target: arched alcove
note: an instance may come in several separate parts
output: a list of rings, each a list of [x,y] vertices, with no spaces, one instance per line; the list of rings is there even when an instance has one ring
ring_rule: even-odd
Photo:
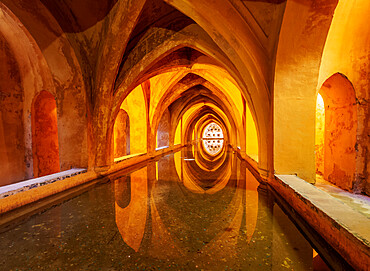
[[[170,113],[168,109],[166,109],[162,115],[162,116],[159,123],[157,131],[157,148],[163,147],[167,147],[170,145],[169,141],[170,121]]]
[[[46,91],[41,91],[34,99],[32,111],[32,138],[33,148],[34,170],[34,177],[39,177],[55,173],[60,171],[59,154],[58,131],[57,121],[56,102],[53,95]]]
[[[130,121],[129,116],[125,110],[121,109],[120,110],[116,118],[116,120],[114,126],[114,158],[123,157],[121,156],[129,155],[130,153]]]
[[[323,173],[324,179],[346,190],[352,190],[356,171],[356,142],[357,120],[357,112],[355,91],[350,81],[343,74],[336,73],[324,82],[319,92],[322,96],[325,107],[325,121],[324,144],[324,171]]]
[[[130,124],[129,128],[130,154],[147,153],[147,111],[145,99],[142,86],[140,85],[130,92],[130,93],[122,103],[120,108],[126,112],[127,112],[129,118]]]

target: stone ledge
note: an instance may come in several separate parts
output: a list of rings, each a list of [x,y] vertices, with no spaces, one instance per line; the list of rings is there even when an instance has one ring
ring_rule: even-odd
[[[305,219],[319,234],[323,236],[332,247],[357,270],[369,270],[370,262],[370,234],[369,219],[354,210],[339,200],[333,197],[327,193],[308,183],[294,175],[277,175],[271,180],[270,185]]]
[[[16,194],[20,192],[27,191],[34,188],[38,187],[68,178],[87,172],[87,169],[86,169],[74,168],[76,169],[72,169],[65,171],[64,171],[41,177],[35,178],[20,182],[0,187],[0,199]]]

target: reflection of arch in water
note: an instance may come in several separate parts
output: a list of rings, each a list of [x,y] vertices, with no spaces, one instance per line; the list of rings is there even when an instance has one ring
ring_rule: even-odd
[[[199,161],[202,157],[197,150],[194,157],[192,155],[192,146],[174,155],[175,169],[180,180],[187,189],[195,193],[200,193],[213,194],[222,190],[230,181],[232,172],[235,168],[235,164],[232,157],[229,153],[225,152],[223,156],[217,162],[207,162],[210,163],[221,163],[217,165],[215,170],[209,170],[206,166],[206,161],[201,162]]]
[[[160,198],[153,197],[151,208],[152,211],[156,206],[155,213],[157,217],[161,222],[161,233],[168,233],[166,239],[163,243],[165,246],[169,235],[173,244],[178,244],[175,247],[176,253],[180,248],[188,256],[192,256],[200,261],[205,260],[210,257],[219,259],[223,258],[234,257],[240,242],[249,243],[256,230],[257,218],[260,215],[263,220],[264,214],[259,208],[257,187],[260,186],[258,182],[246,168],[245,163],[233,168],[231,178],[235,179],[239,171],[244,172],[240,177],[237,183],[228,187],[232,189],[221,190],[216,194],[204,196],[199,196],[199,193],[189,190],[184,190],[181,183],[171,182],[166,182],[162,183],[166,188],[166,195],[163,195],[163,188],[160,181],[154,185],[159,187],[158,190],[154,187],[153,195],[159,194]],[[188,250],[185,242],[178,242],[180,237],[188,236],[186,230],[193,220],[189,221],[183,218],[183,212],[192,212],[191,208],[198,206],[196,200],[209,200],[213,202],[220,200],[225,203],[217,214],[217,219],[215,219],[209,224],[204,225],[204,229],[207,234],[203,235],[203,229],[194,237],[198,237],[205,241],[199,248],[198,253],[193,254],[186,252]],[[172,205],[166,206],[171,203],[173,198],[177,202],[183,202],[184,206],[188,206],[184,210],[174,209]],[[175,220],[179,227],[173,227],[171,221]],[[167,195],[172,198],[166,201]],[[155,237],[159,236],[156,232]],[[194,229],[191,234],[194,235]],[[180,233],[177,228],[181,229]]]
[[[115,193],[116,199],[115,206],[116,224],[124,242],[137,252],[141,245],[144,234],[148,213],[148,206],[147,202],[148,192],[147,167],[134,172],[130,176],[130,198],[129,202],[126,200],[122,200],[123,193],[124,191],[127,196],[128,190],[122,190],[127,189],[127,185],[121,184],[121,182],[125,182],[125,179],[116,181],[115,185],[115,189],[119,189]]]
[[[58,172],[60,171],[59,158],[58,130],[57,123],[57,117],[56,102],[53,95],[46,91],[41,91],[34,99],[32,111],[32,128],[33,146],[34,168],[34,176],[39,177]]]
[[[239,170],[247,174],[242,174],[237,182],[232,182],[230,189],[220,191],[216,194],[208,194],[206,198],[184,188],[181,182],[167,180],[168,170],[174,164],[174,160],[170,157],[169,166],[160,175],[166,179],[155,180],[155,171],[145,168],[131,174],[131,185],[128,181],[128,176],[115,181],[115,198],[116,222],[120,233],[125,243],[137,252],[142,245],[144,240],[148,241],[150,255],[160,259],[168,258],[175,259],[184,255],[196,257],[199,261],[208,255],[219,256],[228,254],[231,258],[240,242],[249,242],[256,228],[257,223],[258,203],[257,187],[259,183],[246,171],[245,163],[232,168],[230,178],[236,180]],[[198,204],[193,203],[198,200],[203,203],[205,199],[210,204],[216,200],[221,200],[217,213],[218,218],[203,226],[208,230],[199,232],[206,242],[202,244],[199,249],[202,253],[188,251],[187,243],[181,240],[191,232],[195,231],[190,226],[193,220],[184,219],[184,214],[190,210],[180,205],[173,205],[173,199],[177,202],[182,202],[186,205],[192,202],[188,208],[197,208]],[[240,233],[247,231],[247,241]],[[173,227],[173,220],[176,220],[177,227]],[[220,243],[224,249],[219,250]],[[204,209],[205,214],[211,211]],[[151,226],[149,230],[147,226],[149,222]],[[236,236],[230,240],[230,235]],[[152,170],[156,165],[152,164]],[[144,235],[150,239],[144,239]],[[194,238],[199,237],[195,234]]]
[[[125,176],[123,177],[118,179],[114,181],[114,189],[115,201],[118,206],[123,209],[127,207],[129,204],[131,200],[131,177],[129,176]]]
[[[217,156],[215,160],[210,161],[206,158],[209,156],[204,154],[203,148],[199,146],[201,144],[197,144],[197,145],[193,147],[198,149],[198,150],[194,152],[194,158],[197,165],[200,169],[209,172],[213,172],[219,170],[219,169],[224,163],[228,156],[228,152],[220,152]]]

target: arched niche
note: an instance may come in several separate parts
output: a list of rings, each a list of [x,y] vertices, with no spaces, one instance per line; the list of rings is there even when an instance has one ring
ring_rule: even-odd
[[[123,157],[121,156],[129,155],[130,153],[130,120],[129,116],[125,110],[121,109],[120,110],[116,118],[116,120],[114,126],[114,158]]]
[[[157,148],[166,147],[168,147],[170,144],[170,136],[169,138],[170,124],[171,120],[170,117],[170,113],[168,109],[166,109],[163,113],[159,123],[158,125],[157,134],[156,139],[157,137]]]
[[[324,170],[323,175],[326,180],[346,190],[352,190],[355,178],[356,168],[356,142],[357,120],[357,112],[355,91],[350,81],[343,74],[336,73],[324,82],[318,93],[322,96],[325,107],[324,150]]]
[[[120,110],[124,110],[128,114],[130,123],[129,129],[130,153],[131,154],[147,153],[147,128],[148,130],[147,122],[147,108],[143,91],[142,85],[138,85],[126,98],[121,105]]]
[[[34,177],[39,177],[55,173],[60,171],[58,133],[56,103],[54,96],[46,91],[41,91],[34,99],[32,110],[32,137],[33,149],[34,171]]]

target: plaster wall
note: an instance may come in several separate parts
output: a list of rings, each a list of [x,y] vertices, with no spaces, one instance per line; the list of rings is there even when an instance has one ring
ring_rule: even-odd
[[[319,90],[325,81],[334,74],[339,73],[345,75],[352,84],[355,91],[357,111],[357,126],[356,159],[356,180],[353,188],[354,192],[364,192],[370,195],[370,178],[369,174],[370,166],[370,142],[369,138],[370,134],[370,111],[369,107],[370,93],[369,89],[370,85],[370,31],[368,19],[368,15],[370,12],[370,2],[366,0],[358,0],[356,1],[340,1],[336,9],[325,46],[321,62],[320,72],[317,90]]]
[[[326,81],[320,91],[324,100],[325,106],[325,125],[324,148],[324,178],[344,189],[352,191],[355,178],[356,164],[356,153],[355,148],[356,142],[357,116],[355,94],[352,86],[346,78],[339,74],[335,74]]]
[[[18,62],[25,66],[22,76],[24,90],[26,119],[30,114],[33,98],[42,90],[47,90],[55,97],[57,104],[58,125],[59,129],[60,157],[61,169],[65,170],[74,167],[86,167],[88,162],[87,143],[87,118],[85,84],[79,62],[74,51],[84,51],[81,46],[78,50],[74,50],[75,39],[84,39],[84,34],[80,35],[68,34],[64,32],[63,26],[69,26],[70,30],[76,26],[65,22],[61,26],[54,16],[53,9],[49,10],[53,4],[40,1],[27,2],[15,0],[4,0],[0,2],[5,5],[4,10],[13,17],[12,34],[7,34],[14,44],[13,46],[19,56]],[[27,142],[31,143],[31,125],[26,123]],[[86,41],[84,45],[92,44]],[[91,71],[91,65],[86,69]],[[31,145],[26,147],[32,149]],[[84,64],[87,64],[86,58]]]
[[[331,16],[337,4],[337,0],[319,1],[305,1],[291,0],[287,3],[281,30],[276,59],[274,91],[274,166],[276,174],[296,174],[310,183],[315,183],[315,122],[316,100],[316,89],[322,52],[331,21]]]
[[[9,46],[1,34],[0,37],[0,159],[1,163],[0,178],[0,186],[12,183],[16,181],[23,180],[26,176],[24,154],[25,156],[23,117],[23,90],[21,86],[21,76],[19,71],[18,64]]]

